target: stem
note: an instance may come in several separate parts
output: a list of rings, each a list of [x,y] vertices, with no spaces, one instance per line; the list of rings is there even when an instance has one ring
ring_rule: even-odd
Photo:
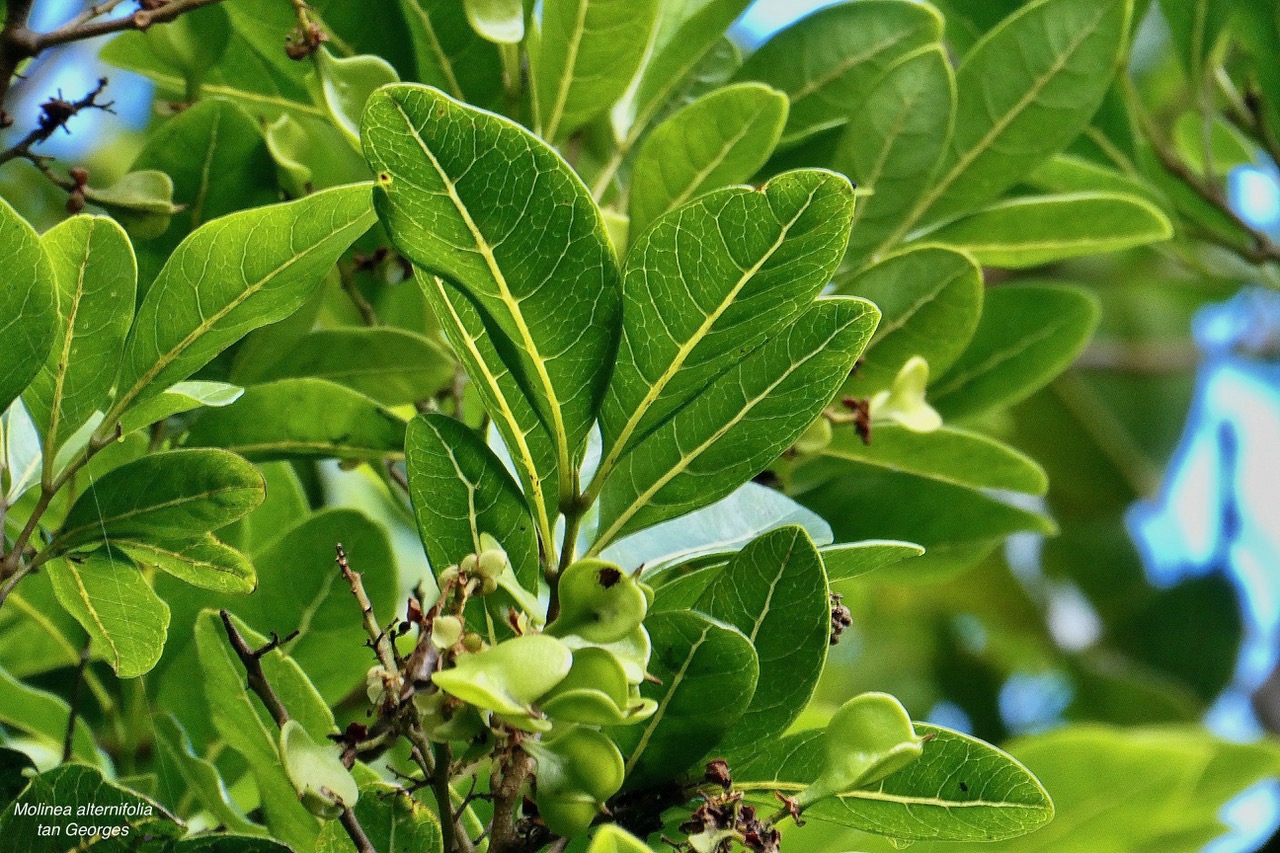
[[[72,759],[74,738],[86,668],[89,660],[90,644],[86,642],[80,656],[69,704],[68,722],[63,745],[62,763],[67,763]]]
[[[437,802],[442,832],[444,853],[453,853],[456,843],[455,838],[460,835],[452,805],[452,793],[450,788],[449,771],[452,761],[451,751],[448,744],[437,743],[432,745],[435,763],[435,770],[431,777],[433,793]]]
[[[339,543],[335,545],[336,555],[336,562],[344,578],[347,582],[362,611],[363,624],[370,639],[371,645],[378,657],[380,663],[387,672],[399,672],[399,664],[387,633],[378,622],[371,603],[363,586],[361,574],[356,572],[351,568],[343,546]]]
[[[261,699],[279,728],[283,728],[290,719],[290,715],[282,702],[271,686],[261,665],[261,658],[292,637],[280,638],[274,635],[272,640],[260,649],[255,650],[250,647],[231,621],[230,614],[223,608],[220,615],[229,640],[246,671],[248,687]]]
[[[340,821],[359,853],[377,853],[376,849],[362,828],[352,809],[344,807],[340,816]]]
[[[498,783],[495,787],[494,814],[491,826],[490,853],[522,853],[523,848],[517,836],[517,815],[523,787],[533,768],[533,758],[513,744],[509,758],[500,763]]]

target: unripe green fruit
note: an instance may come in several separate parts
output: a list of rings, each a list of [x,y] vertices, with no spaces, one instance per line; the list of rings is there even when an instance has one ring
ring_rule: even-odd
[[[464,630],[463,622],[457,617],[449,615],[442,615],[435,618],[432,627],[431,641],[436,647],[442,650],[452,648],[461,640]]]
[[[506,553],[500,550],[487,550],[480,554],[478,560],[478,571],[484,578],[496,578],[504,572],[508,565],[508,559]]]
[[[461,561],[458,568],[461,574],[471,575],[476,573],[479,565],[479,558],[474,554],[469,554]]]
[[[462,644],[465,650],[470,653],[476,653],[482,650],[485,644],[483,639],[478,633],[467,633],[462,640]]]

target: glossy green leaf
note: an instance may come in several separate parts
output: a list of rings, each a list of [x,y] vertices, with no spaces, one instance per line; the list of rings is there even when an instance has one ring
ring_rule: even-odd
[[[928,246],[904,250],[839,283],[839,292],[859,296],[876,304],[883,316],[860,367],[843,389],[853,396],[867,396],[891,386],[900,369],[915,355],[927,359],[933,377],[941,376],[962,353],[978,325],[984,297],[983,273],[970,256],[944,248]]]
[[[353,389],[388,406],[414,403],[432,398],[452,381],[454,373],[453,360],[444,348],[429,338],[401,329],[389,327],[357,328],[349,327],[311,331],[276,362],[266,368],[260,376],[260,380],[312,377],[329,380]]]
[[[118,816],[97,818],[97,825],[112,825],[127,828],[130,837],[150,836],[158,845],[165,839],[177,839],[186,830],[158,803],[106,779],[98,769],[80,764],[64,764],[32,778],[23,793],[0,814],[0,835],[10,849],[29,851],[62,850],[63,841],[51,848],[48,837],[38,834],[41,827],[50,824],[63,826],[77,822],[75,816],[79,809],[112,808],[129,809]],[[52,807],[71,808],[70,817],[52,817],[36,818],[37,810]],[[80,823],[92,825],[92,811],[85,811]],[[34,810],[26,814],[18,814],[19,807]],[[107,846],[105,842],[94,846]]]
[[[468,20],[476,32],[488,41],[500,44],[518,44],[525,36],[524,18],[525,12],[522,0],[463,0],[463,6]]]
[[[253,591],[257,586],[256,574],[252,565],[244,555],[219,541],[210,533],[202,537],[170,540],[146,540],[112,539],[112,545],[120,548],[141,567],[158,569],[200,588],[232,594],[245,594]]]
[[[4,200],[0,198],[0,244],[5,245],[10,274],[5,287],[0,288],[0,339],[5,340],[5,357],[0,368],[0,413],[8,408],[40,371],[56,340],[59,317],[57,292],[53,272],[36,233]]]
[[[441,827],[438,819],[432,811],[406,792],[384,783],[360,786],[360,798],[354,810],[355,815],[366,835],[379,853],[444,853]],[[315,853],[356,853],[356,848],[340,822],[332,821],[324,825],[316,842]]]
[[[150,426],[155,423],[163,421],[172,416],[186,413],[205,406],[218,408],[230,405],[240,399],[244,391],[241,387],[220,382],[201,380],[189,380],[177,383],[160,394],[130,409],[121,420],[121,434],[127,434]]]
[[[658,216],[706,192],[746,181],[764,165],[779,140],[789,103],[783,94],[761,84],[743,83],[716,89],[674,113],[654,129],[641,146],[632,169],[629,209],[631,233],[637,236]]]
[[[221,527],[242,517],[264,500],[263,477],[244,460],[221,449],[174,450],[150,455],[117,468],[87,486],[69,511],[58,539],[58,547],[71,548],[99,539],[130,538],[188,538]]]
[[[51,267],[58,294],[59,327],[48,359],[24,396],[26,407],[43,434],[43,452],[51,463],[64,440],[88,422],[95,412],[107,410],[134,308],[137,272],[134,255],[127,236],[116,222],[104,217],[76,216],[45,232],[40,241]]]
[[[541,141],[508,120],[467,107],[433,89],[417,86],[387,87],[371,98],[364,124],[366,155],[380,176],[376,205],[397,246],[422,270],[455,280],[500,329],[519,375],[556,444],[559,470],[567,472],[592,423],[608,377],[618,337],[620,304],[619,275],[603,221],[587,190],[566,163]],[[487,179],[493,173],[505,176],[500,186]]]
[[[941,39],[944,19],[929,6],[904,0],[861,0],[855,3],[841,3],[813,13],[774,36],[745,62],[737,79],[762,81],[787,94],[792,104],[782,139],[782,147],[792,146],[819,132],[844,125],[880,77],[904,55]]]
[[[967,349],[945,375],[940,376],[931,389],[933,404],[949,420],[967,417],[1023,399],[1069,366],[1091,336],[1099,314],[1098,303],[1089,293],[1078,288],[1043,285],[1020,285],[994,289],[987,294],[982,318]]]
[[[1053,805],[1043,786],[1014,758],[979,740],[936,726],[916,724],[916,733],[927,738],[921,757],[873,786],[817,802],[805,811],[805,819],[851,827],[904,840],[993,841],[1020,836],[1037,829],[1054,817]],[[773,801],[771,791],[798,792],[823,768],[824,730],[815,730],[788,736],[761,748],[754,757],[734,768],[735,785],[744,790],[762,792],[748,796],[762,804]]]
[[[117,386],[121,390],[112,411],[117,414],[186,378],[253,329],[283,319],[302,305],[342,254],[373,222],[367,184],[322,191],[297,201],[231,214],[200,227],[176,249],[142,302],[129,337]]]
[[[1062,150],[1084,128],[1098,108],[1119,67],[1121,51],[1127,39],[1133,0],[1037,0],[1018,11],[974,46],[957,70],[958,105],[950,149],[933,184],[897,232],[901,237],[923,214],[934,220],[968,210],[993,200],[1050,156]]]
[[[169,227],[172,217],[182,209],[174,200],[174,182],[168,174],[159,170],[147,169],[128,172],[111,185],[104,187],[85,186],[84,191],[85,199],[114,216],[134,238],[143,240],[157,237]]]
[[[830,583],[847,580],[873,572],[880,568],[893,565],[923,553],[925,549],[913,543],[882,540],[867,540],[860,542],[832,545],[819,549]]]
[[[841,428],[823,453],[827,456],[914,474],[974,489],[993,488],[1042,495],[1048,487],[1048,480],[1043,470],[1033,460],[1011,447],[981,434],[953,427],[944,427],[934,432],[918,433],[895,424],[877,424],[872,431],[871,445],[866,445],[851,429]]]
[[[417,278],[428,302],[437,316],[458,360],[462,363],[504,443],[517,471],[542,541],[553,541],[551,518],[560,489],[556,445],[517,378],[498,350],[497,342],[502,341],[501,332],[493,332],[475,305],[459,290],[436,276],[422,275]]]
[[[942,45],[932,44],[910,53],[890,67],[851,114],[833,155],[832,167],[848,176],[864,195],[859,200],[849,246],[849,261],[857,267],[871,260],[867,255],[892,233],[922,195],[928,190],[931,176],[948,143],[954,118],[956,88],[953,69]]]
[[[218,612],[206,609],[195,622],[194,636],[211,717],[219,735],[247,760],[258,789],[267,825],[273,835],[297,849],[313,849],[320,824],[302,805],[280,761],[277,726],[256,696],[247,689],[244,669],[231,648]],[[265,674],[292,718],[302,723],[313,738],[324,738],[333,728],[333,716],[296,663],[277,649],[261,658]],[[260,648],[268,639],[233,618],[232,622],[252,648]]]
[[[216,766],[195,753],[187,735],[172,713],[162,712],[152,716],[157,751],[176,777],[170,784],[179,783],[190,793],[197,803],[231,831],[252,834],[262,833],[262,828],[251,822],[231,801]]]
[[[630,789],[650,785],[676,778],[714,748],[740,718],[754,695],[759,668],[751,643],[740,631],[695,612],[655,613],[645,622],[654,642],[650,670],[660,683],[646,682],[641,688],[642,695],[659,703],[655,714],[643,725],[614,729],[611,733],[626,758],[627,785]]]
[[[620,454],[700,393],[724,371],[803,314],[830,279],[842,255],[853,210],[853,196],[847,180],[826,171],[806,170],[779,175],[758,191],[743,187],[717,191],[666,215],[637,240],[627,258],[623,283],[625,305],[622,343],[600,419],[607,455],[600,468],[607,473]]]
[[[450,96],[481,106],[489,107],[501,96],[503,89],[501,61],[498,46],[482,37],[468,20],[457,0],[399,0],[416,58],[417,80],[447,92]]]
[[[731,559],[695,604],[695,609],[739,629],[755,647],[759,668],[758,683],[749,707],[717,749],[733,764],[737,757],[751,754],[763,742],[781,735],[807,706],[826,663],[831,631],[831,601],[827,578],[819,552],[800,527],[787,526],[759,537]]]
[[[518,579],[527,589],[536,590],[541,576],[536,532],[518,485],[479,434],[452,418],[437,413],[418,417],[409,424],[405,447],[410,496],[427,559],[437,574],[467,556],[482,551],[480,536],[487,533],[499,542],[506,554]]]
[[[155,593],[135,564],[120,550],[109,547],[84,555],[51,561],[46,568],[59,601],[91,637],[94,651],[106,659],[120,678],[132,678],[150,671],[158,661],[164,646],[170,619],[169,607]]]
[[[1010,853],[1037,851],[1076,853],[1109,849],[1155,853],[1159,851],[1202,849],[1228,832],[1222,818],[1224,806],[1252,784],[1275,775],[1280,764],[1280,754],[1271,741],[1238,744],[1222,741],[1197,728],[1115,728],[1099,725],[1081,725],[1021,739],[1010,744],[1010,750],[1037,775],[1053,795],[1057,815],[1053,822],[1036,833],[1006,844]],[[954,848],[969,853],[982,849],[976,844]]]
[[[61,749],[68,729],[70,709],[66,701],[54,694],[30,686],[19,681],[4,668],[0,668],[0,706],[0,723],[32,735],[53,748]],[[72,741],[73,756],[77,761],[95,765],[99,759],[92,731],[83,719],[78,719]]]
[[[778,457],[815,419],[847,375],[872,334],[879,315],[874,306],[862,300],[841,298],[820,300],[788,328],[743,357],[711,383],[700,395],[621,457],[603,490],[597,550],[619,535],[698,509],[732,492]]]
[[[605,112],[623,95],[645,56],[658,11],[659,0],[543,0],[539,37],[530,57],[538,126],[543,137],[555,141],[568,136],[592,119]]]
[[[1000,202],[948,223],[928,234],[927,239],[967,251],[983,266],[1014,268],[1038,266],[1082,255],[1102,254],[1167,240],[1173,235],[1171,222],[1157,207],[1138,197],[1099,193],[1056,196],[1035,196]]]
[[[324,379],[298,378],[281,380],[251,387],[232,405],[205,412],[185,438],[188,445],[223,447],[255,461],[303,457],[333,457],[347,459],[380,459],[402,455],[406,425],[401,418],[363,394]]]

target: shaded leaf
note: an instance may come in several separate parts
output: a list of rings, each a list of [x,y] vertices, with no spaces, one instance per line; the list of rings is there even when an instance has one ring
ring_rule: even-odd
[[[438,818],[432,811],[404,792],[386,784],[361,786],[359,800],[354,811],[363,830],[379,853],[444,853],[442,832]],[[356,849],[347,833],[338,821],[330,821],[325,824],[316,843],[315,853],[353,853]]]
[[[67,732],[70,709],[65,701],[54,694],[32,687],[17,680],[4,667],[0,669],[0,723],[31,734],[53,748],[61,749]],[[78,718],[72,740],[73,758],[87,764],[96,764],[99,759],[92,731],[83,719]],[[0,798],[0,804],[7,804],[13,797]],[[27,781],[23,779],[20,787],[25,787]]]
[[[195,586],[219,592],[242,594],[252,592],[257,586],[256,575],[252,565],[244,555],[219,541],[210,533],[202,537],[172,540],[144,540],[112,539],[112,545],[120,548],[141,567],[159,569]]]
[[[0,288],[0,339],[5,340],[5,357],[0,367],[0,412],[6,410],[36,376],[44,364],[57,336],[58,302],[53,272],[34,230],[4,200],[0,198],[0,244],[4,245],[10,273],[5,287]]]
[[[187,445],[223,447],[254,461],[302,457],[333,457],[345,459],[379,459],[399,456],[403,453],[405,425],[401,418],[363,394],[324,379],[298,378],[281,380],[251,387],[232,405],[205,413],[193,426],[186,438]]]
[[[646,622],[654,647],[649,669],[661,684],[646,683],[641,686],[642,697],[658,702],[658,709],[645,724],[613,729],[611,733],[626,759],[627,787],[636,788],[676,778],[705,755],[733,727],[751,701],[758,673],[757,658],[749,640],[738,630],[695,612],[652,614]]]

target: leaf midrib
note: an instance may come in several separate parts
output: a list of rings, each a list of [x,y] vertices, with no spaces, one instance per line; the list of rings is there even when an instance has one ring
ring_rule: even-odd
[[[588,9],[588,0],[577,0],[578,11],[572,36],[566,48],[566,55],[562,74],[557,87],[556,96],[544,133],[547,140],[553,140],[558,129],[575,75],[577,58],[585,32],[585,22]]]
[[[417,0],[412,0],[406,4],[412,12],[417,15],[424,29],[432,52],[437,58],[441,71],[444,75],[451,94],[458,99],[465,99],[464,95],[454,72],[452,59],[446,54],[436,32],[430,16]]]
[[[546,367],[546,363],[524,318],[519,302],[513,295],[488,241],[481,233],[468,208],[457,193],[456,185],[429,148],[411,119],[399,102],[393,99],[392,102],[407,128],[443,183],[450,198],[472,236],[477,250],[483,257],[495,284],[499,287],[501,298],[515,322],[524,348],[534,366],[553,421],[552,438],[557,448],[559,469],[562,473],[562,480],[568,481],[567,474],[571,469],[568,439],[559,400]]]
[[[686,360],[703,340],[744,289],[781,247],[797,221],[808,211],[818,191],[816,186],[793,218],[782,227],[774,243],[753,265],[743,272],[738,281],[726,294],[717,307],[704,317],[703,321],[690,337],[678,347],[674,358],[649,388],[641,402],[637,405],[615,440],[609,454],[600,465],[595,478],[602,488],[605,479],[622,456],[637,427],[666,388],[683,367]]]
[[[724,163],[737,146],[754,128],[755,124],[766,110],[766,106],[762,103],[749,118],[743,122],[739,131],[726,140],[714,157],[709,160],[705,167],[695,172],[683,191],[667,204],[666,210],[671,210],[683,204],[691,198],[711,174]]]
[[[233,492],[246,492],[251,493],[257,491],[256,487],[236,484],[223,486],[194,495],[185,495],[157,504],[149,504],[144,507],[140,507],[109,517],[101,516],[91,523],[64,531],[59,535],[60,539],[73,540],[87,530],[102,528],[143,515],[187,504],[201,502],[216,496]]]
[[[625,774],[629,776],[643,754],[659,723],[664,718],[666,710],[684,679],[700,647],[704,644],[709,633],[715,626],[708,623],[703,629],[698,639],[691,647],[680,668],[671,681],[671,686],[659,704],[644,731],[639,742],[626,763]]]
[[[50,424],[45,441],[43,455],[45,462],[45,478],[52,477],[57,445],[57,436],[60,428],[62,403],[65,392],[65,382],[70,362],[70,354],[76,331],[76,321],[85,290],[85,272],[88,265],[93,232],[97,227],[91,224],[89,236],[86,240],[83,255],[77,271],[77,285],[67,321],[67,328],[58,365],[50,414]]]
[[[735,416],[689,453],[682,452],[680,460],[666,472],[651,486],[633,500],[604,533],[599,536],[588,553],[593,556],[612,540],[631,518],[674,478],[685,471],[690,464],[748,416],[758,404],[768,397],[774,390],[810,361],[823,353],[827,345],[864,315],[859,315],[838,327],[820,346],[816,346],[801,360],[792,364],[782,375],[762,392],[747,402]]]

